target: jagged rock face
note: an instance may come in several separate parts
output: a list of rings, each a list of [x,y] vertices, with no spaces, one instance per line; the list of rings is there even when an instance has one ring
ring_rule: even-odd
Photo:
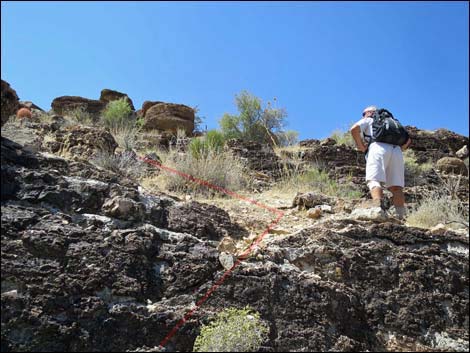
[[[103,103],[107,104],[112,101],[122,99],[120,98],[125,98],[125,99],[133,111],[135,110],[132,100],[129,98],[127,94],[123,93],[113,90],[107,89],[103,89],[101,92],[100,97],[100,101],[105,102]]]
[[[225,148],[246,162],[248,168],[254,171],[265,173],[270,177],[276,178],[280,176],[283,169],[283,165],[280,158],[275,153],[271,146],[252,141],[246,141],[239,139],[231,139],[226,142]]]
[[[406,126],[407,131],[409,132],[412,143],[410,147],[416,154],[418,163],[422,163],[429,161],[435,162],[441,158],[448,156],[455,156],[456,152],[466,145],[468,146],[469,142],[468,137],[461,135],[445,129],[440,129],[433,131],[420,130],[413,126]]]
[[[62,96],[54,99],[51,104],[52,109],[56,114],[63,115],[70,111],[80,107],[83,107],[85,111],[89,113],[93,118],[98,119],[102,110],[106,107],[106,102],[99,100],[95,100],[81,97],[77,96]]]
[[[145,119],[144,126],[145,129],[150,130],[154,129],[176,133],[178,129],[183,129],[188,136],[192,134],[195,126],[194,122],[195,114],[193,109],[185,105],[169,103],[159,103],[152,105],[145,111],[144,118]]]
[[[228,236],[235,239],[240,239],[244,236],[248,235],[247,231],[231,222],[230,218],[226,212],[214,206],[193,201],[187,204],[183,204],[172,208],[169,212],[168,217],[168,229],[178,232],[191,234],[199,238],[207,240],[215,240],[220,241],[223,237]]]
[[[45,149],[55,153],[59,152],[60,150],[83,159],[91,158],[96,152],[101,151],[106,153],[113,154],[118,145],[110,132],[100,128],[95,128],[76,125],[78,126],[65,127],[54,132],[55,139],[51,141],[46,141],[44,144]]]
[[[15,90],[11,88],[8,82],[1,80],[1,126],[3,126],[8,120],[10,116],[15,114],[19,107],[19,100]]]
[[[190,234],[172,232],[166,229],[174,207],[182,208],[171,198],[144,194],[132,183],[108,172],[95,169],[92,165],[82,162],[69,162],[63,159],[45,157],[23,149],[20,145],[2,138],[1,164],[2,180],[2,231],[1,235],[2,267],[2,351],[32,350],[37,351],[117,351],[157,345],[184,312],[196,288],[213,279],[213,274],[222,268],[218,260],[217,242],[202,240]],[[206,220],[211,220],[216,233],[229,234],[236,227],[214,207],[205,207],[203,219],[192,219],[192,226],[200,232],[201,238],[210,237],[201,231],[209,226]],[[177,346],[179,350],[188,350],[197,335],[194,323],[190,335],[181,339]],[[150,307],[148,301],[158,304]]]

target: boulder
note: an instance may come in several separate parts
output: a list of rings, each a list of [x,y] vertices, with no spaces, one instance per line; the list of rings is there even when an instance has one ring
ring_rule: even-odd
[[[185,105],[169,103],[159,103],[152,106],[145,112],[144,119],[144,128],[148,130],[153,130],[153,129],[165,131],[170,131],[175,134],[180,129],[184,130],[187,136],[192,134],[195,126],[194,122],[195,114],[193,109]]]
[[[444,173],[451,174],[459,174],[467,176],[468,175],[468,171],[467,167],[464,162],[460,159],[455,157],[446,157],[439,159],[436,164],[436,169]]]
[[[312,192],[302,193],[298,192],[293,200],[292,207],[298,207],[299,210],[304,209],[308,209],[312,208],[316,206],[327,205],[332,202],[331,198],[327,196],[318,193]]]
[[[99,100],[95,100],[81,97],[77,96],[62,96],[56,98],[52,101],[51,106],[53,110],[56,114],[62,115],[66,115],[67,112],[78,108],[82,108],[91,115],[94,119],[98,119],[102,111],[106,106],[106,102]]]
[[[20,108],[26,108],[32,111],[35,110],[42,112],[44,112],[44,110],[32,102],[30,101],[20,101],[19,104]]]
[[[125,98],[125,99],[133,111],[135,110],[132,100],[129,98],[127,94],[123,93],[113,90],[107,89],[103,89],[101,92],[100,97],[100,101],[105,102],[103,103],[108,104],[109,102],[123,98]]]
[[[141,111],[141,115],[144,116],[148,110],[149,109],[153,106],[157,104],[164,104],[164,102],[158,101],[144,101],[142,105]]]
[[[19,100],[15,90],[10,87],[9,83],[1,79],[1,127],[5,124],[11,116],[15,114],[19,107]]]
[[[469,155],[469,153],[468,146],[466,145],[464,146],[456,152],[456,156],[459,158],[464,159],[468,157]]]

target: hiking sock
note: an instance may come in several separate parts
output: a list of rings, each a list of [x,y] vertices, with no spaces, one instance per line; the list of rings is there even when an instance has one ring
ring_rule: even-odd
[[[403,206],[395,206],[395,211],[398,219],[403,220],[405,218],[406,214],[406,208]]]

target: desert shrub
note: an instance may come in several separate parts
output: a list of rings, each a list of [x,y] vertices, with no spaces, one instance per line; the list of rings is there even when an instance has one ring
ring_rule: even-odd
[[[440,223],[448,225],[453,228],[460,228],[464,227],[469,228],[469,223],[468,219],[469,215],[468,206],[461,201],[458,196],[458,191],[460,187],[461,177],[449,177],[447,180],[441,179],[439,185],[426,193],[418,205],[410,213],[407,218],[408,225],[424,228],[432,228]]]
[[[188,147],[190,152],[194,158],[200,158],[206,155],[211,152],[214,153],[218,153],[222,152],[224,147],[225,141],[224,135],[220,132],[216,130],[210,130],[203,136],[192,139]]]
[[[130,106],[125,97],[109,102],[103,112],[102,111],[101,120],[102,124],[111,131],[116,130],[123,129],[124,127],[133,126],[135,125],[135,121],[131,117],[132,110]]]
[[[248,183],[245,163],[239,158],[228,152],[218,152],[210,151],[203,155],[199,156],[195,156],[191,153],[182,153],[175,149],[170,149],[168,152],[160,151],[159,155],[162,160],[162,164],[170,168],[179,172],[179,174],[163,170],[155,182],[161,188],[172,191],[205,195],[212,195],[215,193],[213,189],[207,187],[206,183],[234,191],[244,188]],[[194,181],[188,180],[188,175],[203,181],[203,184]]]
[[[146,176],[148,173],[147,165],[143,162],[137,159],[136,155],[131,152],[124,152],[117,154],[100,151],[91,159],[91,163],[97,166],[115,173],[122,176],[137,180]]]
[[[237,138],[249,141],[255,141],[261,143],[266,143],[276,145],[278,144],[278,135],[284,131],[284,126],[286,123],[287,112],[282,108],[273,108],[269,102],[264,108],[260,99],[246,91],[242,91],[236,98],[236,103],[239,115],[224,114],[219,123],[223,134],[225,135],[226,139]]]
[[[84,105],[77,105],[77,106],[68,110],[64,112],[64,117],[69,125],[73,124],[92,125],[93,123],[93,118]]]
[[[267,340],[269,331],[269,327],[260,318],[259,313],[253,311],[248,307],[242,309],[230,308],[220,312],[212,322],[202,327],[200,335],[196,339],[193,351],[198,352],[255,352],[259,350],[263,342]]]
[[[281,180],[277,183],[274,189],[284,193],[290,193],[316,191],[327,195],[346,198],[358,198],[362,196],[362,192],[355,187],[351,181],[352,177],[344,182],[340,183],[329,176],[320,165],[318,166],[306,166],[294,163],[294,168],[283,168]]]

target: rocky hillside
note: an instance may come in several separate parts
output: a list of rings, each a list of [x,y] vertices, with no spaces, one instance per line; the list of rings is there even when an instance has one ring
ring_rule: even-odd
[[[81,126],[65,126],[59,116],[52,121],[38,121],[2,126],[1,154],[1,193],[2,351],[191,351],[203,324],[224,308],[251,306],[269,326],[269,337],[259,351],[467,351],[469,347],[469,232],[442,227],[431,230],[416,228],[381,214],[363,216],[367,195],[363,187],[363,155],[349,147],[328,141],[303,141],[301,151],[287,152],[287,158],[309,164],[321,162],[331,176],[357,186],[364,193],[362,198],[347,200],[312,192],[288,199],[263,199],[263,194],[253,195],[258,200],[283,209],[284,216],[253,252],[230,273],[225,272],[276,216],[244,201],[203,202],[145,189],[134,179],[96,166],[88,160],[97,150],[115,153],[117,143],[108,132]],[[281,159],[269,147],[232,141],[227,145],[236,154],[246,159],[261,189],[277,183]],[[460,158],[461,148],[468,145],[468,138],[444,130],[430,133],[415,129],[415,149],[417,159]],[[409,202],[416,202],[427,185],[435,183],[441,170],[458,174],[453,160],[422,176],[406,189]],[[225,274],[223,282],[162,348],[158,346],[178,323]],[[146,110],[155,122],[171,109],[186,110],[176,105],[159,106],[158,102]],[[468,177],[460,174],[457,192],[468,210]],[[149,173],[159,173],[157,169],[134,158]],[[307,212],[320,209],[315,217],[307,218]],[[66,140],[68,156],[61,153]],[[2,125],[4,112],[2,83]]]

